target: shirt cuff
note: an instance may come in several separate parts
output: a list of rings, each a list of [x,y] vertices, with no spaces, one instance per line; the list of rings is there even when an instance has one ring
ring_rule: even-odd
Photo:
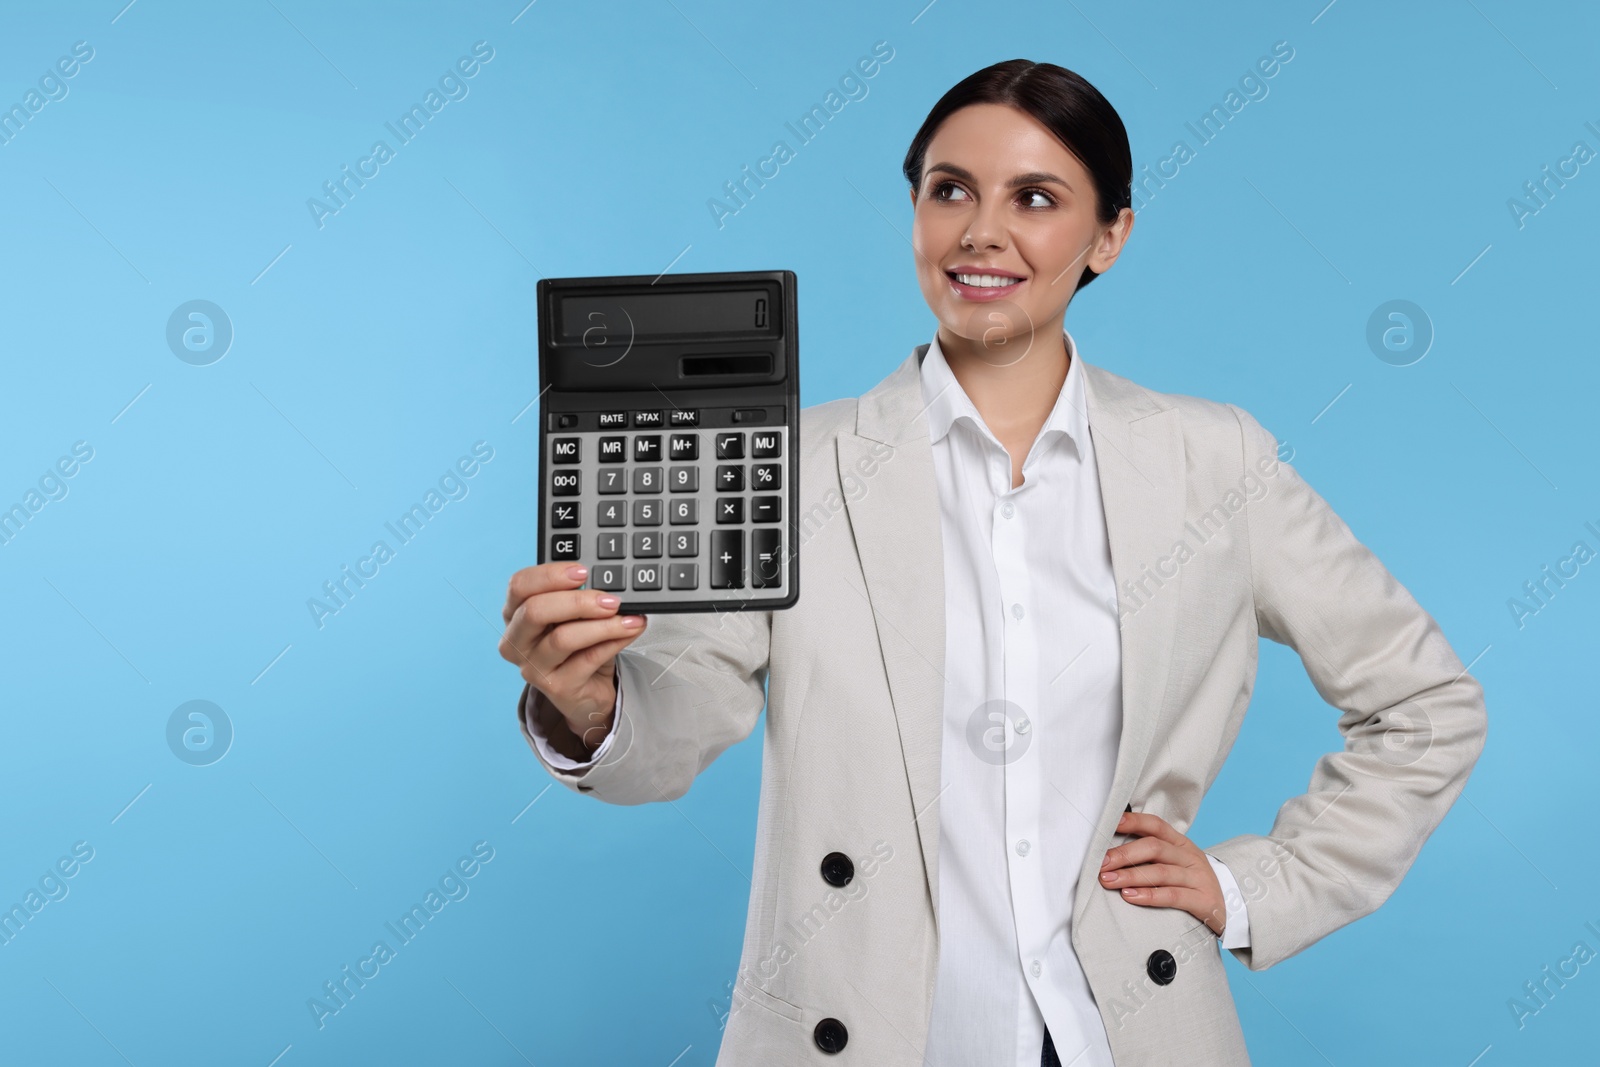
[[[1225,904],[1225,927],[1221,939],[1221,948],[1232,949],[1250,947],[1250,932],[1248,911],[1235,879],[1223,862],[1207,854],[1207,858],[1220,883]]]
[[[599,745],[587,760],[577,760],[556,751],[541,728],[538,714],[528,714],[528,731],[539,755],[553,767],[560,770],[587,769],[600,761],[611,747],[618,732],[617,725],[620,721],[622,701],[621,681],[619,672],[614,679],[616,694],[613,706],[612,727]],[[532,692],[535,701],[545,699],[535,688]]]

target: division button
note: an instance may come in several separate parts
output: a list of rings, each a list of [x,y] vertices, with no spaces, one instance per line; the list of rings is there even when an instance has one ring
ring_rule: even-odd
[[[777,588],[782,586],[784,560],[781,551],[781,530],[777,528],[756,529],[751,534],[752,553],[751,588]]]
[[[716,589],[735,589],[744,587],[743,568],[744,560],[743,529],[713,530],[711,534],[711,556],[710,587]]]
[[[727,492],[740,491],[745,488],[744,469],[743,464],[719,464],[716,469],[716,487],[718,491]]]

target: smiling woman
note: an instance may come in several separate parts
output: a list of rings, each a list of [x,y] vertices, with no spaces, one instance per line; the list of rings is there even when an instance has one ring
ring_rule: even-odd
[[[1385,902],[1465,783],[1486,736],[1482,691],[1427,613],[1285,460],[1273,435],[1236,404],[1149,389],[1085,359],[1063,321],[1075,293],[1115,265],[1133,230],[1128,134],[1112,105],[1080,76],[1056,65],[1013,59],[971,74],[936,102],[905,154],[917,280],[939,327],[872,390],[801,411],[799,496],[808,592],[787,610],[644,616],[619,613],[620,598],[586,586],[586,569],[557,561],[518,571],[509,584],[500,654],[522,671],[521,730],[548,773],[577,793],[618,805],[674,800],[767,713],[756,859],[736,996],[765,1010],[730,1012],[718,1064],[800,1065],[848,1049],[853,1062],[908,1067],[978,1064],[1022,1067],[1249,1064],[1221,950],[1258,970],[1282,961]],[[1203,849],[1186,835],[1238,734],[1254,685],[1261,636],[1294,648],[1317,692],[1336,708],[1343,745],[1315,762],[1307,792],[1282,804],[1268,834],[1244,834]],[[852,862],[878,843],[912,859],[879,868],[870,895],[828,917],[826,932],[787,957],[786,922],[865,876]]]

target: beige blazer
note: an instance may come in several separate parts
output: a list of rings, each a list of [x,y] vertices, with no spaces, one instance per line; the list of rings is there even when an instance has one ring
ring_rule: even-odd
[[[567,787],[616,805],[680,798],[718,754],[748,736],[767,707],[754,876],[733,1003],[718,1067],[784,1067],[833,1062],[874,1067],[921,1067],[939,949],[938,866],[944,604],[940,510],[919,378],[922,345],[866,395],[811,406],[801,413],[801,514],[789,531],[801,550],[800,602],[789,610],[657,616],[617,661],[624,702],[613,747],[590,769],[548,772]],[[1433,619],[1279,454],[1276,440],[1245,411],[1228,403],[1152,391],[1085,361],[1082,367],[1122,618],[1123,723],[1113,785],[1098,824],[1096,844],[1109,847],[1124,808],[1156,813],[1186,834],[1237,733],[1251,697],[1261,635],[1292,647],[1337,719],[1345,744],[1315,763],[1307,792],[1283,804],[1267,836],[1246,834],[1205,848],[1232,870],[1248,903],[1252,945],[1234,954],[1255,971],[1273,965],[1383,904],[1460,791],[1485,741],[1484,697]],[[1072,936],[1119,1064],[1241,1065],[1249,1061],[1216,938],[1184,911],[1133,905],[1097,884],[1097,863],[1086,863],[1077,884]],[[553,712],[524,690],[519,717]]]

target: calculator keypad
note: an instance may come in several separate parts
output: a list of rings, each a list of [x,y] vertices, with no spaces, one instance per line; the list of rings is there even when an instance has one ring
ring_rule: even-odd
[[[631,425],[623,413],[600,413],[598,432],[553,431],[548,435],[549,461],[543,506],[547,509],[548,559],[581,562],[590,567],[589,587],[621,594],[638,603],[727,599],[787,595],[788,499],[785,489],[788,429],[781,425],[763,425],[759,429],[701,428],[698,413],[635,412]]]

